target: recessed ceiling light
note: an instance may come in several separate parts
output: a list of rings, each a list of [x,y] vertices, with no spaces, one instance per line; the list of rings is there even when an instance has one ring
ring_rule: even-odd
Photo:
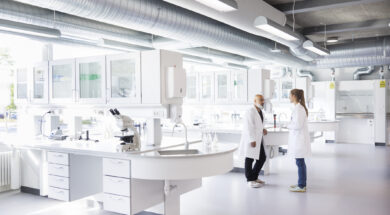
[[[289,41],[295,40],[299,40],[298,36],[292,31],[274,22],[263,16],[260,16],[255,19],[254,24],[255,27],[265,31],[273,35]]]
[[[227,12],[237,10],[238,8],[237,2],[234,0],[196,0],[196,1],[209,7],[222,12]]]
[[[328,37],[327,40],[328,43],[334,43],[338,42],[338,37]]]
[[[309,40],[306,40],[303,44],[303,48],[304,48],[313,52],[319,55],[324,56],[328,55],[330,54],[329,50],[326,49]]]

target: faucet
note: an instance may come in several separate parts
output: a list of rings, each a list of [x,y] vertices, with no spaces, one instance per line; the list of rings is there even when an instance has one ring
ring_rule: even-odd
[[[178,122],[177,121],[173,127],[172,132],[172,136],[174,133],[175,127],[178,125],[182,125],[184,129],[185,133],[185,150],[188,150],[189,148],[189,144],[187,136],[187,128],[185,124],[181,121]]]
[[[283,116],[287,119],[288,119],[287,115],[284,113],[280,113],[279,116],[279,124],[280,128],[282,128],[281,119],[282,115]]]

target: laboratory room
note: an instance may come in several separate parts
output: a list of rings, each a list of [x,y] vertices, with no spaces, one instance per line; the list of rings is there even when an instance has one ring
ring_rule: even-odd
[[[0,0],[0,215],[287,215],[390,215],[390,0],[92,0]]]

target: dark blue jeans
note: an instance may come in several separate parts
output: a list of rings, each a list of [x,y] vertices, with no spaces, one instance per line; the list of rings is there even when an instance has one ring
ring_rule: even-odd
[[[302,188],[306,187],[307,174],[306,170],[306,166],[304,158],[296,158],[296,164],[298,168],[298,185],[301,189]]]

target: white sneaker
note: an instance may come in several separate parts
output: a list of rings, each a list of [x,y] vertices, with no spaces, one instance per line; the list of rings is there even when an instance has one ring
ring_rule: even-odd
[[[265,183],[266,182],[259,179],[256,179],[255,181],[260,184],[264,185]]]
[[[260,188],[261,186],[261,184],[255,181],[249,181],[248,184],[249,187],[252,188]]]

